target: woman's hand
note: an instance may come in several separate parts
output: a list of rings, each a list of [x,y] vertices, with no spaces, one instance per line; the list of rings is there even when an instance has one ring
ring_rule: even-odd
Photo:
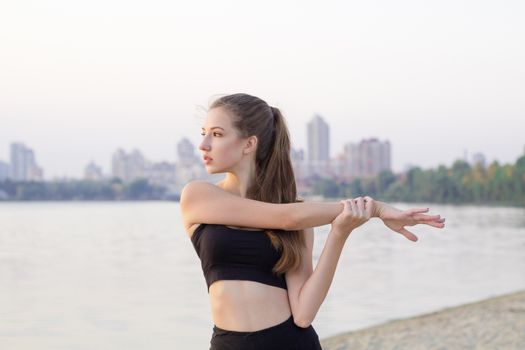
[[[333,232],[346,239],[354,229],[362,225],[372,217],[373,211],[373,206],[365,204],[365,200],[361,197],[356,197],[358,198],[339,201],[344,205],[342,212],[331,222]]]
[[[373,201],[370,197],[370,201],[374,202],[375,208],[375,215],[382,219],[385,225],[394,231],[400,233],[408,239],[414,242],[418,240],[417,236],[405,229],[404,226],[413,226],[417,224],[425,224],[433,227],[440,228],[444,227],[445,218],[441,218],[440,215],[427,215],[423,213],[428,212],[429,208],[415,208],[403,211],[387,204],[383,202]]]

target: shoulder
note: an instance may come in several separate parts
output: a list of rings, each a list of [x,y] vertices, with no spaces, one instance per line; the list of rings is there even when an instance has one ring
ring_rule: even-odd
[[[194,196],[198,196],[211,191],[216,191],[221,189],[219,187],[209,182],[202,180],[195,180],[189,182],[182,188],[180,199],[181,203],[186,200],[193,198]]]
[[[187,183],[182,189],[180,196],[179,203],[183,212],[187,209],[191,207],[195,204],[198,204],[199,200],[209,198],[213,191],[220,190],[217,186],[208,182],[201,180],[195,180]]]
[[[183,188],[183,192],[191,190],[203,188],[210,187],[210,186],[217,187],[217,186],[209,182],[202,180],[195,180],[188,182]]]
[[[221,188],[219,186],[203,180],[194,180],[187,183],[183,188],[181,192],[179,202],[183,215],[189,211],[196,209],[200,211],[204,203],[208,204],[211,202],[223,201],[228,192]]]

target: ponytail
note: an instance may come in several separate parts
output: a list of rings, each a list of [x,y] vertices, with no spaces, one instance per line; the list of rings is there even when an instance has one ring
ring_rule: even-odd
[[[260,162],[259,168],[256,172],[257,180],[251,189],[253,198],[266,202],[281,203],[286,203],[297,202],[297,195],[296,184],[290,154],[290,138],[286,122],[279,109],[275,107],[270,107],[272,112],[275,128],[273,144],[269,156],[264,160]],[[284,273],[289,270],[293,270],[299,267],[301,263],[301,248],[305,246],[305,239],[302,231],[267,230],[266,232],[275,248],[282,251],[281,257],[272,269],[275,274]]]

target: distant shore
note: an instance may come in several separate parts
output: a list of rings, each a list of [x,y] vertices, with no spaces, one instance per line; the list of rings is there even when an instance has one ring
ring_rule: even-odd
[[[525,349],[525,290],[507,295],[496,297],[411,318],[393,321],[380,325],[357,331],[344,333],[321,340],[323,350],[342,350],[379,349],[383,350],[394,349],[427,350],[434,349],[447,350],[462,349]]]

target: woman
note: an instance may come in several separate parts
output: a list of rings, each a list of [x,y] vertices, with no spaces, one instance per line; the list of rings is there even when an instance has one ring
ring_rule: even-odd
[[[208,173],[226,173],[224,180],[215,185],[204,181],[192,181],[183,188],[180,203],[185,229],[199,255],[208,288],[214,325],[210,349],[321,349],[318,337],[311,324],[330,287],[343,246],[351,232],[372,217],[380,217],[388,227],[414,242],[418,238],[403,227],[420,223],[439,228],[444,227],[444,218],[423,214],[428,208],[402,211],[368,197],[360,197],[339,202],[301,202],[297,200],[296,188],[290,156],[290,140],[285,121],[279,110],[256,97],[245,94],[235,94],[222,97],[212,103],[202,130],[203,140],[199,147]],[[315,270],[311,267],[314,235],[313,227],[329,224],[333,224]]]

